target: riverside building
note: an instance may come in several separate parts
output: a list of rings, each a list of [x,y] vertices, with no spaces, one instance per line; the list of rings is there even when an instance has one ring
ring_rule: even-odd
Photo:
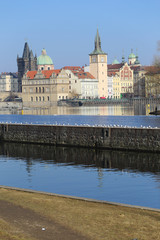
[[[23,104],[24,106],[33,107],[49,107],[57,105],[57,101],[63,99],[68,99],[69,78],[64,69],[60,70],[47,70],[29,71],[25,73],[23,78],[22,81],[22,92]]]
[[[0,78],[0,92],[18,92],[18,77],[17,73],[8,73],[4,72],[6,73],[1,73]]]

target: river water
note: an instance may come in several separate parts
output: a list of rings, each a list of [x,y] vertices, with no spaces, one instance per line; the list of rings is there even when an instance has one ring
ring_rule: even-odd
[[[4,185],[56,193],[89,198],[123,203],[156,208],[160,208],[160,155],[152,153],[140,153],[104,150],[97,150],[81,148],[70,148],[25,144],[6,143],[0,145],[0,184]]]
[[[51,146],[47,146],[27,144],[4,143],[6,144],[0,144],[0,185],[4,185],[56,193],[96,199],[123,203],[151,207],[160,209],[160,154],[150,153],[140,153],[104,150],[97,150],[78,148],[60,148]],[[43,109],[26,110],[25,115],[17,114],[0,114],[0,122],[23,123],[35,124],[88,125],[112,126],[116,125],[134,127],[160,127],[160,116],[152,116],[148,115],[149,111],[154,110],[154,106],[137,107],[137,109],[146,110],[136,115],[133,106],[125,106],[82,107],[74,108],[63,107],[57,108],[56,113],[50,115],[42,113]]]

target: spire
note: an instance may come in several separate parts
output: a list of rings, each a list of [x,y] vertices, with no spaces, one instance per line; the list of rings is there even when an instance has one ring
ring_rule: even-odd
[[[29,58],[31,59],[35,59],[34,58],[32,50],[31,50],[29,54]]]
[[[136,48],[136,60],[134,64],[139,65],[140,63],[138,57],[138,50]]]
[[[101,48],[101,42],[98,30],[98,27],[97,29],[97,33],[95,39],[95,50],[99,50],[102,51]]]
[[[94,51],[89,55],[94,55],[97,54],[95,55],[102,54],[107,54],[103,52],[101,48],[101,42],[98,29],[97,27],[97,33],[95,37],[95,47]]]
[[[23,54],[23,58],[29,58],[30,52],[29,47],[27,42],[25,42],[25,44]]]

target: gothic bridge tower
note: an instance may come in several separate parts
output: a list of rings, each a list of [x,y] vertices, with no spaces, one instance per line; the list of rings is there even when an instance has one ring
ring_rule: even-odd
[[[37,55],[33,56],[33,54],[32,50],[30,50],[27,42],[25,42],[23,53],[22,57],[20,58],[17,54],[17,59],[18,73],[18,77],[19,91],[21,91],[22,85],[22,78],[25,72],[28,70],[30,71],[37,70]]]

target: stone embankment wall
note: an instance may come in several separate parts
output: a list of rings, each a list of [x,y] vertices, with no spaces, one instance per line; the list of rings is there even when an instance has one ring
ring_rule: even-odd
[[[120,128],[116,127],[112,128],[104,127],[98,127],[76,126],[64,126],[44,125],[10,124],[0,124],[0,140],[10,142],[33,143],[50,144],[54,145],[75,146],[90,147],[95,148],[118,149],[133,150],[140,151],[138,150],[147,151],[160,151],[160,129],[128,128]]]

